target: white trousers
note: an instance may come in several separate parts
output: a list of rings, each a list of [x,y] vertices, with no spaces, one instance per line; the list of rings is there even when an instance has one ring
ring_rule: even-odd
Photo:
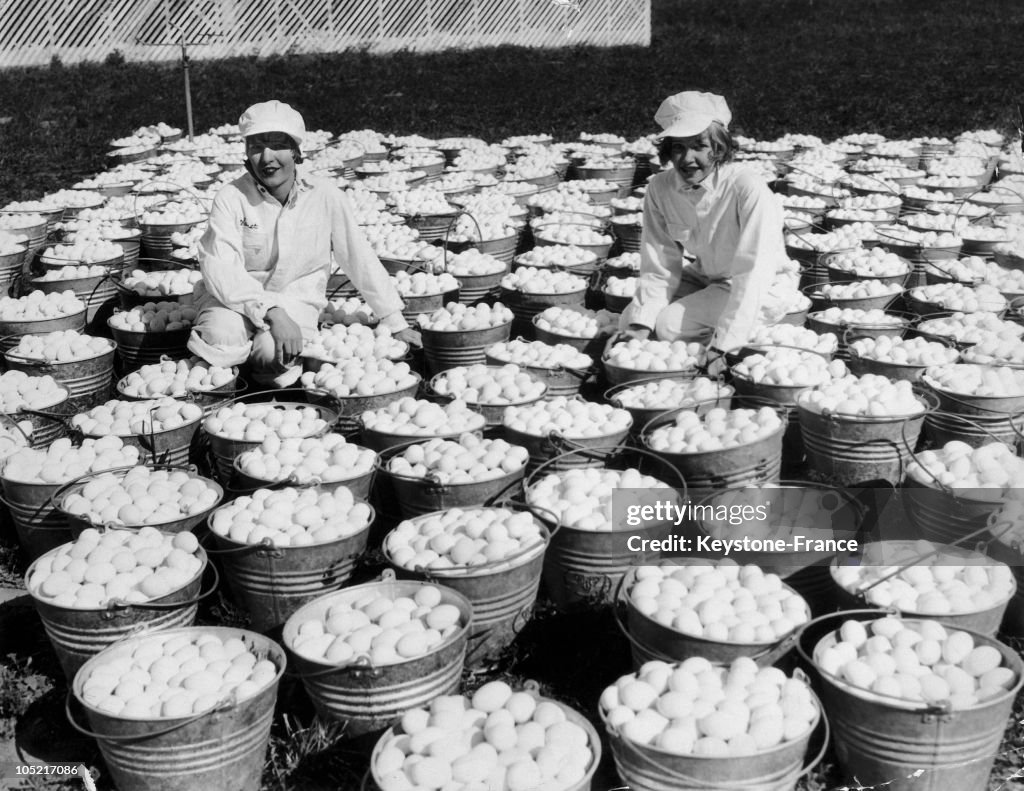
[[[730,293],[730,284],[726,282],[714,282],[707,285],[684,277],[676,294],[676,299],[660,311],[656,320],[654,330],[658,340],[708,343],[713,335],[719,319],[727,304]],[[623,312],[620,322],[620,329],[626,329],[632,321],[636,308],[632,301]]]
[[[196,304],[197,314],[188,343],[188,349],[211,365],[228,367],[251,363],[253,381],[269,387],[287,387],[296,383],[302,372],[302,364],[281,365],[276,359],[276,345],[269,331],[259,329],[245,316],[224,306],[210,294],[206,293],[199,297]],[[310,339],[316,334],[319,311],[303,303],[296,302],[283,307],[292,319],[300,326],[304,339]]]

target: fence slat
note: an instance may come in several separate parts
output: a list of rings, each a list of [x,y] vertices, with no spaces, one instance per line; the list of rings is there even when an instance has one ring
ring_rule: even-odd
[[[650,45],[650,0],[584,0],[581,14],[552,0],[204,0],[0,0],[0,68],[47,65],[54,56],[67,63],[100,61],[116,50],[132,61],[176,61],[181,52],[171,45],[178,41],[177,28],[184,32],[192,59],[210,59],[249,55],[334,52],[357,48],[381,53],[409,49],[421,52],[509,45],[532,47],[557,47],[567,43],[605,45]]]

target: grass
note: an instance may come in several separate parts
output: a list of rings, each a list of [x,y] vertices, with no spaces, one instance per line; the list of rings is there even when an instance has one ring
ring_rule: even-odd
[[[1019,76],[1024,70],[1024,6],[1015,0],[861,0],[653,0],[652,47],[528,49],[508,47],[489,50],[374,56],[363,52],[192,63],[192,81],[196,131],[232,121],[252,102],[276,96],[300,108],[310,126],[338,132],[366,127],[402,134],[471,134],[495,141],[512,134],[548,132],[561,139],[574,139],[579,132],[613,131],[632,137],[653,132],[653,114],[664,95],[695,86],[725,94],[734,110],[736,130],[766,139],[792,131],[832,138],[857,131],[877,131],[892,137],[948,135],[975,128],[1013,129],[1024,98]],[[11,119],[0,126],[0,203],[39,196],[103,168],[108,141],[142,125],[162,121],[185,127],[181,72],[176,66],[127,63],[113,56],[108,63],[0,71],[0,117]]]
[[[653,0],[652,47],[588,48],[571,46],[541,52],[510,47],[481,51],[375,56],[362,52],[256,60],[247,58],[191,64],[196,132],[234,120],[248,104],[275,96],[301,109],[310,127],[342,131],[365,128],[401,134],[469,134],[496,141],[508,135],[545,132],[571,140],[581,132],[611,131],[634,137],[653,132],[653,114],[664,95],[696,86],[728,97],[737,131],[767,140],[792,131],[831,137],[874,130],[892,137],[951,135],[976,127],[1014,131],[1024,97],[1019,77],[1024,71],[1024,5],[1015,0],[861,0]],[[157,121],[185,126],[180,71],[176,66],[126,63],[114,56],[107,63],[0,72],[0,204],[56,190],[102,168],[108,140]],[[464,675],[465,690],[494,678],[537,681],[540,689],[593,716],[599,691],[629,666],[628,648],[605,609],[568,617],[543,604],[516,644],[487,670]],[[366,770],[367,754],[349,741],[342,727],[320,723],[296,680],[284,679],[263,778],[265,791],[356,788]],[[34,702],[63,693],[65,685],[54,655],[27,605],[0,607],[0,740],[10,739],[15,725]],[[1024,700],[1018,699],[988,790],[1011,788],[1024,750]],[[841,785],[833,756],[801,783],[801,791],[824,791]],[[220,596],[202,610],[204,622],[244,624],[243,615]],[[0,545],[0,584],[17,584],[25,562]],[[593,787],[605,791],[617,784],[607,755]],[[110,788],[109,778],[100,777],[100,789]]]

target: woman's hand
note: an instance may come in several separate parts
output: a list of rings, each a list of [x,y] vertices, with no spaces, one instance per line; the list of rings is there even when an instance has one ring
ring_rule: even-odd
[[[290,365],[303,349],[303,339],[301,329],[297,323],[280,307],[275,307],[266,312],[266,320],[269,326],[269,331],[275,343],[275,360],[284,367]]]
[[[409,327],[406,327],[392,334],[397,339],[406,342],[415,347],[420,348],[422,347],[421,333]]]

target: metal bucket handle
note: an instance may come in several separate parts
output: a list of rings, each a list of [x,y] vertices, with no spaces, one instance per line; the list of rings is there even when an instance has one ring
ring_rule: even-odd
[[[899,190],[894,188],[884,180],[870,173],[864,172],[858,172],[857,175],[875,182],[881,186],[888,193],[902,199],[902,194]],[[844,174],[836,183],[846,184],[853,188],[853,183],[848,174]]]
[[[990,540],[983,542],[986,548],[992,543],[996,542],[1002,544],[999,540],[1008,530],[1017,526],[1016,523],[1009,521],[1002,521],[998,518],[1000,511],[994,511],[989,514],[986,526],[987,530],[992,536]],[[1021,556],[1022,563],[1024,563],[1024,540],[1014,540],[1009,543],[1009,548]],[[998,533],[993,531],[1000,529]]]
[[[68,721],[74,729],[83,735],[99,741],[125,743],[144,740],[168,735],[209,715],[225,711],[235,706],[237,702],[233,692],[227,697],[222,699],[213,707],[196,714],[163,729],[143,734],[108,735],[94,732],[82,725],[76,720],[71,708],[73,693],[69,688],[65,700],[65,714]]]
[[[448,259],[450,244],[450,235],[453,228],[461,216],[466,216],[471,220],[476,228],[479,238],[480,243],[489,240],[484,240],[481,228],[476,218],[468,211],[464,207],[459,210],[448,223],[444,234],[442,248],[443,252],[442,259],[442,272],[449,272],[449,264]],[[468,243],[472,245],[473,241]]]
[[[6,424],[7,428],[12,431],[17,432],[25,442],[24,447],[29,449],[31,446],[31,441],[29,437],[18,424],[18,422],[8,414],[0,412],[0,424]]]

